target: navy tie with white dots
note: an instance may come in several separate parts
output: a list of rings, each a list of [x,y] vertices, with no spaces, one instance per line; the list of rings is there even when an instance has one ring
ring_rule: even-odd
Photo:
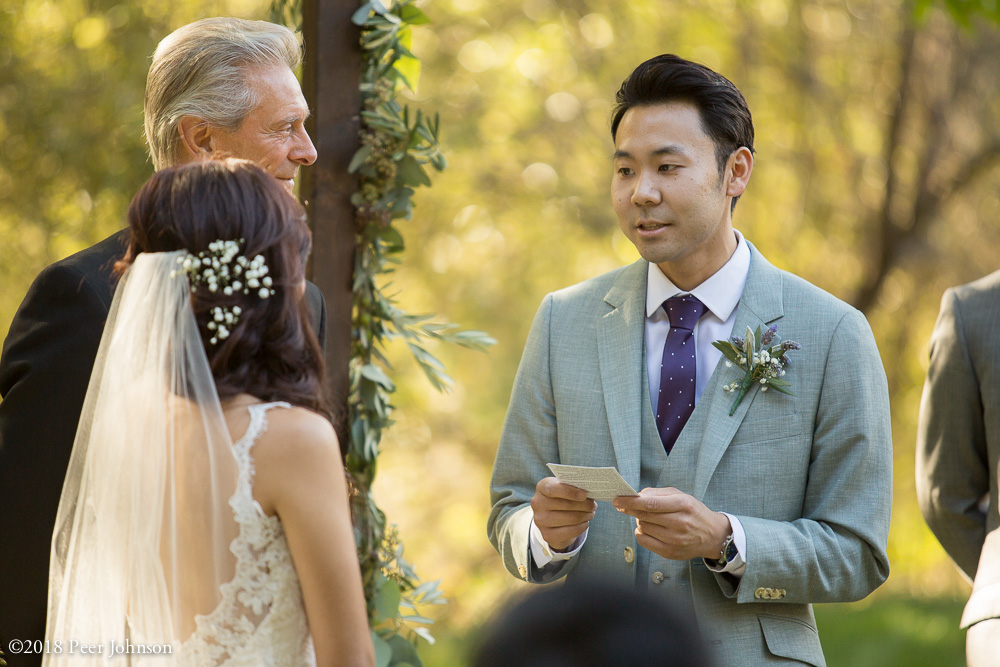
[[[665,342],[660,370],[660,382],[657,403],[656,422],[665,450],[669,454],[684,425],[694,410],[696,373],[696,357],[693,329],[707,308],[694,295],[686,294],[672,297],[664,302],[663,307],[670,321],[670,328]]]

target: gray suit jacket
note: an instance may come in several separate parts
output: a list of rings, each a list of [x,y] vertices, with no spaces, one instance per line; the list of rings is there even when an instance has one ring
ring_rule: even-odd
[[[667,461],[677,487],[715,509],[737,515],[746,530],[748,564],[741,580],[710,572],[699,558],[681,564],[681,589],[689,592],[697,620],[723,664],[767,664],[789,658],[816,665],[825,664],[810,603],[854,601],[872,592],[889,575],[886,552],[891,500],[892,453],[887,385],[880,357],[867,322],[859,312],[812,285],[769,264],[751,244],[751,267],[736,314],[735,333],[777,322],[780,337],[802,343],[786,373],[795,397],[752,388],[731,417],[732,396],[721,389],[742,374],[720,361]],[[490,484],[493,505],[487,531],[510,573],[528,581],[543,582],[569,574],[609,577],[637,585],[635,560],[622,556],[627,546],[638,552],[630,517],[601,502],[581,552],[553,575],[535,568],[529,552],[530,502],[537,481],[549,475],[546,462],[617,467],[627,482],[639,489],[641,436],[644,382],[644,316],[647,262],[639,262],[547,296],[535,318],[516,378]]]
[[[929,369],[921,404],[916,456],[916,486],[921,509],[932,531],[959,568],[975,584],[961,621],[962,628],[985,619],[1000,617],[1000,512],[998,508],[998,469],[1000,465],[1000,278],[998,271],[975,282],[946,291],[931,340]],[[989,502],[986,514],[978,507],[980,498],[989,493]]]

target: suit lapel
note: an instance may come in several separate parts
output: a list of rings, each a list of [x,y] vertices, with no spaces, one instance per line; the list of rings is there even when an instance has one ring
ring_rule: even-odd
[[[759,393],[759,386],[752,386],[731,417],[729,412],[735,399],[734,395],[723,391],[722,386],[743,377],[737,368],[726,368],[724,357],[718,363],[692,416],[692,422],[703,427],[683,430],[675,448],[687,436],[696,442],[700,435],[700,443],[693,443],[698,450],[693,495],[701,499],[721,458]],[[781,272],[772,265],[748,242],[751,253],[751,260],[746,282],[736,313],[732,335],[743,336],[748,326],[754,331],[759,326],[763,329],[783,316]]]
[[[627,482],[637,489],[640,477],[642,383],[646,377],[643,361],[645,296],[648,264],[641,260],[622,271],[605,297],[605,302],[613,308],[599,320],[597,327],[600,376],[610,431],[619,471]]]

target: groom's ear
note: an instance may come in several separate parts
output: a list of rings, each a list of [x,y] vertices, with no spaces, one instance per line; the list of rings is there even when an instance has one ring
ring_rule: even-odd
[[[200,158],[208,158],[215,154],[217,146],[217,129],[205,120],[196,116],[186,115],[179,120],[177,127],[181,139],[180,144],[187,155],[187,161]]]
[[[728,158],[724,174],[727,196],[738,197],[744,192],[748,184],[753,167],[753,155],[747,147],[740,147],[731,154]]]

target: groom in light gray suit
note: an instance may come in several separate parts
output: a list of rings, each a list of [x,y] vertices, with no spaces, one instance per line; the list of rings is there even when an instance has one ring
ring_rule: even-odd
[[[961,628],[967,628],[967,660],[970,667],[996,665],[1000,655],[1000,511],[998,507],[998,470],[1000,466],[1000,286],[1000,270],[977,281],[945,291],[930,346],[930,364],[921,404],[916,457],[917,491],[923,515],[938,540],[974,587],[961,619]]]
[[[493,471],[488,533],[509,572],[531,583],[546,583],[564,576],[594,576],[656,591],[698,622],[720,665],[825,664],[810,603],[860,600],[886,580],[892,461],[888,392],[880,357],[866,319],[856,310],[797,277],[773,267],[732,225],[732,209],[749,182],[753,164],[753,124],[744,98],[731,82],[708,68],[665,54],[640,65],[621,86],[611,127],[615,144],[612,198],[621,228],[643,257],[642,261],[546,296],[535,318],[517,375]],[[744,371],[725,360],[711,342],[744,333],[748,326],[786,343],[783,357],[772,366],[794,396],[755,381],[742,399],[728,388],[744,379]],[[615,467],[640,495],[599,504],[550,476],[546,463]]]

